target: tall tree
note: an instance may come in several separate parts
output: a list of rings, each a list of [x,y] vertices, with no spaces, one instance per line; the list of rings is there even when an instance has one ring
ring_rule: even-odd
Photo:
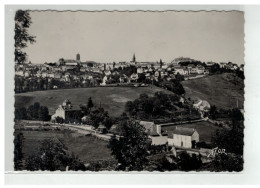
[[[87,106],[90,110],[94,105],[92,101],[91,97],[89,97]]]
[[[15,15],[15,38],[14,36],[15,42],[15,61],[19,64],[21,64],[25,62],[27,54],[26,53],[22,51],[22,49],[27,47],[27,43],[30,42],[32,45],[35,41],[35,36],[33,36],[28,33],[28,29],[30,26],[32,22],[31,23],[31,18],[29,14],[29,11],[19,10],[18,10]]]
[[[119,138],[119,140],[114,136],[110,139],[109,146],[111,149],[112,153],[118,161],[118,163],[120,163],[119,169],[122,170],[143,170],[143,169],[147,162],[148,150],[148,148],[150,144],[148,138],[148,136],[145,131],[145,128],[139,124],[133,121],[127,121],[127,122],[123,124],[123,130],[124,128],[123,136]]]

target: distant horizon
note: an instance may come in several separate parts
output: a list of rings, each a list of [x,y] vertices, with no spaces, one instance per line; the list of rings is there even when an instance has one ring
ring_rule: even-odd
[[[235,62],[229,61],[218,61],[220,62],[212,61],[202,61],[198,59],[195,59],[191,57],[186,57],[180,56],[175,58],[170,62],[166,62],[162,60],[163,63],[170,63],[174,60],[178,58],[188,58],[192,59],[196,61],[201,61],[202,63],[206,62],[205,63],[209,62],[218,63],[218,64],[221,63],[226,63],[231,62],[236,64]],[[130,62],[131,60],[131,59],[129,60],[116,61],[110,62],[100,62],[93,60],[85,60],[87,61],[78,60],[81,62],[93,62],[101,64],[113,63],[113,62],[117,63],[122,62]],[[160,58],[159,60],[153,61],[140,61],[136,60],[137,63],[147,62],[152,63],[156,63],[160,61]],[[37,64],[54,63],[58,63],[58,59],[57,61],[50,62],[36,63],[30,62],[33,64]],[[62,58],[65,60],[75,60],[76,62],[76,58],[68,59]],[[31,61],[26,61],[25,64],[27,64]],[[243,65],[245,64],[243,63],[242,63]]]
[[[76,53],[80,54],[82,62],[90,61],[94,61],[98,63],[107,63],[127,61],[131,61],[134,52],[138,62],[156,62],[160,60],[169,63],[176,58],[183,57],[187,57],[204,62],[231,62],[239,65],[244,64],[244,16],[243,12],[236,11],[222,12],[213,11],[209,12],[176,12],[172,11],[160,12],[88,12],[81,11],[77,12],[34,11],[30,11],[30,15],[32,19],[32,23],[28,31],[32,35],[36,36],[36,44],[29,44],[24,50],[28,55],[28,62],[30,61],[34,64],[43,64],[46,62],[58,62],[59,58],[70,59],[76,59]]]

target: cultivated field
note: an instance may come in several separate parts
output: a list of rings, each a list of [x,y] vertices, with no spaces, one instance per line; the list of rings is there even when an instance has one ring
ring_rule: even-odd
[[[25,93],[15,94],[15,107],[27,107],[35,102],[40,102],[40,104],[48,107],[50,115],[54,114],[59,105],[66,99],[69,99],[72,103],[74,109],[79,109],[79,104],[86,104],[89,97],[92,97],[95,107],[100,106],[107,110],[110,116],[119,116],[124,112],[125,108],[125,103],[130,100],[134,100],[138,98],[141,93],[145,93],[149,95],[154,95],[155,92],[159,91],[163,91],[166,93],[171,93],[168,91],[154,86],[152,87],[107,87],[85,88],[63,89],[56,90],[38,91]]]
[[[196,129],[199,134],[199,136],[200,142],[205,141],[203,142],[210,143],[211,141],[211,135],[216,133],[215,132],[219,129],[223,129],[221,128],[216,126],[209,122],[197,122],[195,123],[186,124],[178,125],[176,126],[180,127],[185,127],[192,128]],[[175,129],[176,125],[171,126],[167,126],[161,128],[163,129],[161,130],[169,132]]]
[[[22,130],[24,137],[24,144],[22,150],[24,155],[25,160],[29,156],[37,152],[41,142],[45,139],[53,139],[57,142],[61,142],[67,147],[69,152],[78,155],[79,159],[80,159],[84,162],[94,161],[101,160],[113,160],[110,149],[107,146],[108,142],[103,141],[99,140],[95,137],[91,136],[86,136],[66,130],[56,131],[43,131],[45,130],[32,131]]]
[[[243,108],[244,98],[244,85],[243,80],[233,74],[229,73],[224,73],[226,74],[221,74],[217,75],[209,76],[202,78],[191,80],[183,81],[182,83],[185,89],[186,93],[186,98],[190,97],[191,99],[200,98],[200,99],[208,101],[211,105],[215,105],[219,108],[229,109],[237,106],[237,98],[238,100],[238,104],[239,108]]]

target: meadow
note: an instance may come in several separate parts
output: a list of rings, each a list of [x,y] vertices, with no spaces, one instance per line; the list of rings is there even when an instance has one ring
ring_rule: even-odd
[[[197,98],[208,101],[211,105],[215,105],[217,108],[230,109],[237,106],[238,101],[238,106],[241,110],[244,106],[244,83],[242,79],[238,77],[231,73],[225,73],[223,74],[219,74],[191,80],[183,81],[182,83],[185,90],[185,97],[194,100]]]
[[[122,114],[125,110],[125,103],[128,101],[137,99],[141,95],[139,94],[145,93],[149,95],[149,96],[153,96],[155,92],[160,91],[167,93],[171,93],[171,92],[154,86],[152,87],[106,87],[84,88],[64,89],[50,90],[21,93],[15,95],[15,107],[27,107],[35,102],[40,102],[41,105],[48,107],[50,115],[54,114],[59,105],[66,99],[70,100],[72,104],[74,109],[79,109],[79,104],[87,104],[89,96],[93,99],[94,107],[102,107],[108,112],[110,116],[118,116]]]
[[[39,130],[35,131],[29,130],[21,130],[18,132],[22,132],[24,137],[24,142],[22,150],[24,154],[24,159],[28,158],[31,154],[36,154],[40,146],[41,141],[45,139],[51,139],[55,141],[55,142],[59,142],[65,145],[70,153],[74,153],[76,155],[84,162],[96,161],[103,160],[113,160],[110,149],[107,146],[108,142],[100,140],[95,137],[89,135],[87,136],[83,135],[67,130],[62,130],[58,131],[58,130],[53,131]],[[18,131],[16,129],[15,133],[16,135]]]

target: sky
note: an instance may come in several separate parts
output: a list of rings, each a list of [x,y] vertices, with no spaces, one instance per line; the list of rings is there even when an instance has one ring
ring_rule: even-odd
[[[76,59],[76,54],[79,53],[82,61],[94,61],[102,63],[125,61],[130,61],[134,53],[137,61],[150,61],[155,62],[161,59],[165,62],[169,62],[178,57],[189,57],[200,61],[229,62],[240,64],[244,63],[244,16],[243,12],[231,11],[233,12],[175,12],[173,11],[161,12],[87,12],[81,11],[75,12],[35,11],[30,12],[32,23],[29,29],[29,33],[36,36],[36,43],[28,45],[25,50],[28,55],[28,60],[35,64],[47,62],[57,62],[59,58],[70,59]]]

